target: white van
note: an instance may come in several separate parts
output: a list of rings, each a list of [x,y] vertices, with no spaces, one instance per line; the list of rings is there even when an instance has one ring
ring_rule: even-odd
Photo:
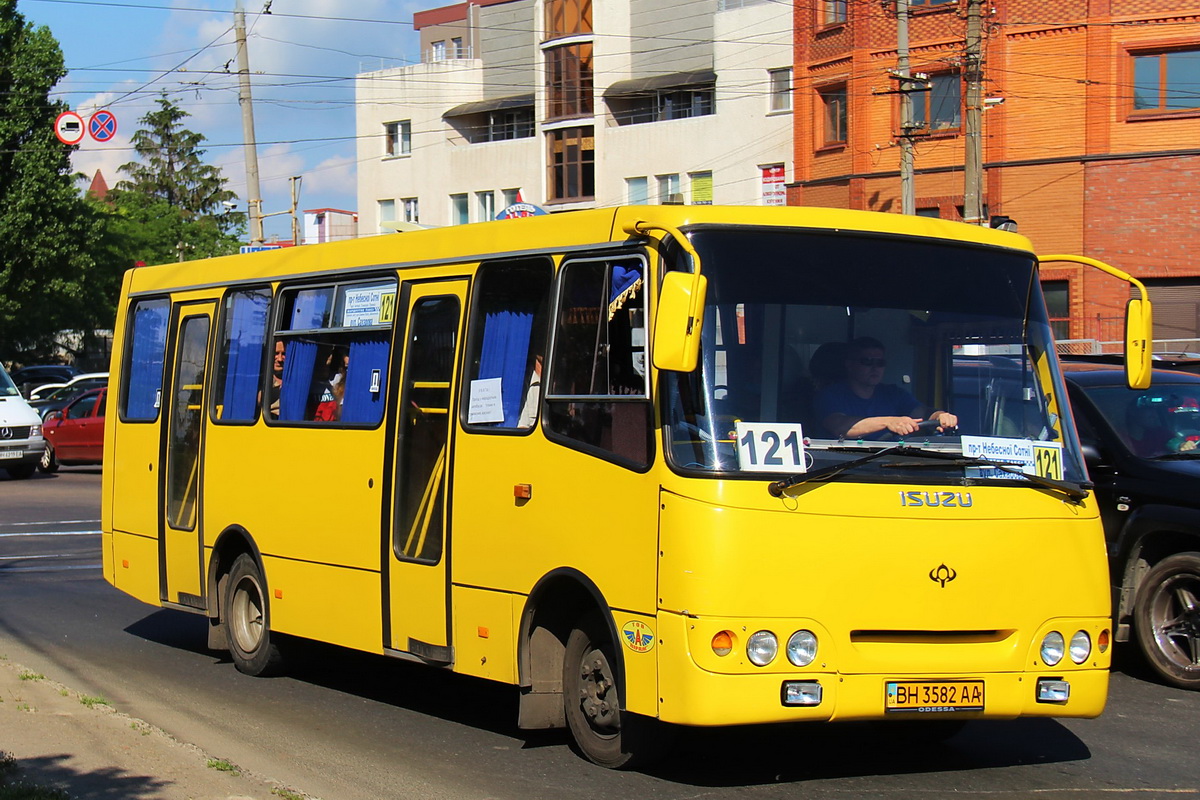
[[[6,470],[11,478],[24,479],[32,476],[45,453],[45,443],[42,433],[42,421],[39,415],[24,399],[4,368],[0,364],[0,469]]]

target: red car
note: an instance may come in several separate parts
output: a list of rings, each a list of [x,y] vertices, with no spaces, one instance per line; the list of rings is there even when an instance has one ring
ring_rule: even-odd
[[[83,393],[60,411],[51,412],[43,422],[43,435],[46,441],[46,448],[38,468],[45,473],[56,472],[60,465],[81,465],[102,463],[107,387]]]

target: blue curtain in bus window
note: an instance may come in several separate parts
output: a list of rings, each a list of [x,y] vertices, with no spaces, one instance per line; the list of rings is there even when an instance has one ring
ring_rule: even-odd
[[[133,320],[133,337],[128,374],[128,385],[126,397],[126,418],[133,420],[157,420],[162,385],[169,306],[166,301],[138,304],[135,310]]]
[[[611,286],[608,317],[610,321],[617,311],[621,309],[625,302],[637,292],[642,287],[642,277],[640,268],[627,268],[615,264],[612,269]]]
[[[228,421],[252,421],[258,411],[257,403],[261,377],[269,301],[269,295],[261,292],[234,294],[228,326],[229,353],[226,368],[222,419]]]
[[[286,342],[282,383],[280,387],[280,401],[279,420],[284,421],[300,421],[304,419],[310,397],[317,351],[317,342],[291,339]]]
[[[387,372],[390,348],[388,338],[381,336],[354,340],[350,346],[345,389],[340,421],[346,423],[378,423],[382,418],[387,385]],[[377,391],[371,392],[373,385],[377,386]]]
[[[513,427],[517,425],[525,391],[526,371],[529,355],[529,345],[534,312],[499,311],[486,315],[478,379],[501,378],[501,397],[504,419],[502,426]]]

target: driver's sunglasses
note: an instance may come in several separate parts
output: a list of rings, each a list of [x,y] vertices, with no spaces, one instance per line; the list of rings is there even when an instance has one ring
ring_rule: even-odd
[[[886,367],[886,358],[871,358],[863,357],[856,360],[858,364],[865,367]]]

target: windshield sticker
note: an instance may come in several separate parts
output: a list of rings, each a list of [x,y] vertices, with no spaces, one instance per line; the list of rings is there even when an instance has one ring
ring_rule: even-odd
[[[735,424],[739,468],[743,471],[764,472],[806,472],[811,457],[807,454],[801,425],[775,422],[747,422],[738,420]]]
[[[994,437],[981,437],[965,435],[961,437],[963,455],[970,458],[982,458],[1003,463],[1028,474],[1061,480],[1063,476],[1062,445],[1056,442],[1036,442],[1031,440]],[[1010,479],[1016,476],[998,469],[986,467],[972,468],[972,476],[985,478]]]

